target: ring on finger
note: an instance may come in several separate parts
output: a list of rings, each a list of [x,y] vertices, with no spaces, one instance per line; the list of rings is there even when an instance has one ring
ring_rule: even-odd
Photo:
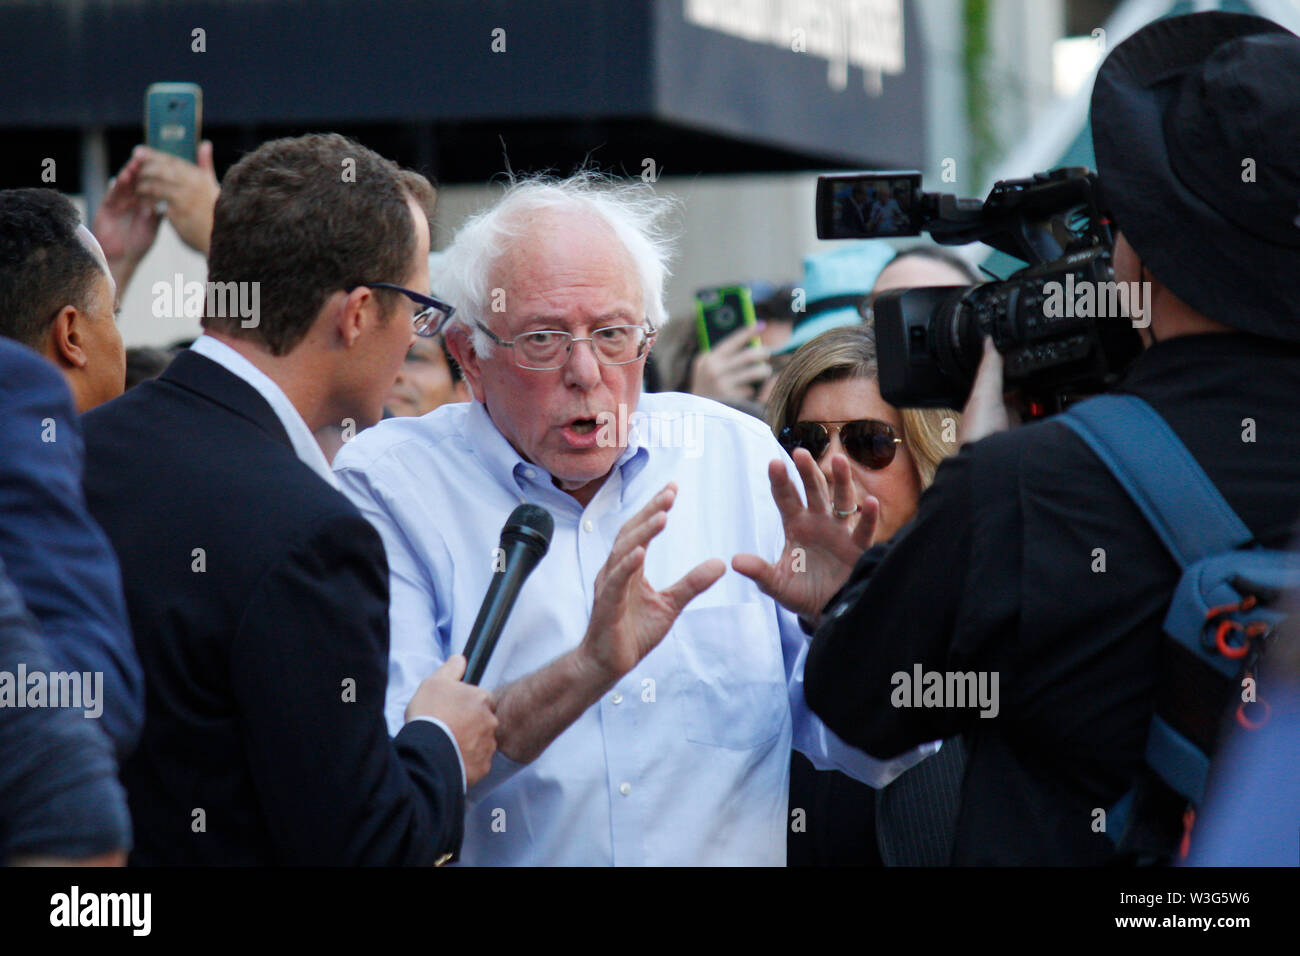
[[[848,510],[833,509],[833,515],[837,518],[843,519],[858,513],[861,509],[860,504],[855,504],[852,509]]]

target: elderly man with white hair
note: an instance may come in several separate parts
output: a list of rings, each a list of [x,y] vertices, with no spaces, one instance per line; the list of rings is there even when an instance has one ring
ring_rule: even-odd
[[[801,542],[827,539],[845,575],[871,536],[877,502],[854,500],[847,459],[838,463],[831,488],[805,452],[796,472],[761,421],[688,394],[641,394],[644,361],[665,314],[662,299],[669,245],[659,226],[667,203],[642,186],[618,186],[581,174],[573,179],[515,181],[496,204],[464,225],[447,251],[434,286],[458,308],[446,335],[474,397],[417,418],[386,421],[349,442],[334,463],[345,491],[383,535],[391,574],[389,719],[395,730],[419,679],[463,648],[493,573],[498,531],[521,501],[544,506],[556,519],[551,549],[523,588],[482,682],[494,691],[500,733],[493,771],[470,792],[461,860],[467,864],[650,865],[781,865],[785,862],[789,755],[792,743],[820,767],[840,769],[880,787],[930,751],[928,746],[884,763],[835,739],[803,703],[802,671],[807,639],[796,618],[764,593],[803,594],[803,610],[816,613],[834,589],[806,564]]]

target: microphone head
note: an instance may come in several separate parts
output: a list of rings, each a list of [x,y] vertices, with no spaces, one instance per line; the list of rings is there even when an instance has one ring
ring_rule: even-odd
[[[501,533],[501,545],[503,549],[509,541],[518,541],[534,552],[539,559],[547,553],[554,529],[553,517],[547,509],[533,504],[524,503],[515,508],[510,515]]]

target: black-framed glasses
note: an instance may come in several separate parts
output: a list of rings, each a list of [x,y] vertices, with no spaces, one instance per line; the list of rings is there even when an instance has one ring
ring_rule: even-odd
[[[457,309],[445,301],[390,283],[378,282],[376,283],[362,283],[345,289],[349,293],[359,286],[374,289],[384,289],[399,292],[418,305],[424,307],[412,317],[413,328],[416,334],[422,337],[435,337]]]
[[[497,345],[514,349],[515,364],[521,368],[531,370],[555,370],[565,366],[575,342],[590,342],[597,361],[605,365],[621,365],[633,363],[644,355],[657,330],[643,325],[616,325],[594,329],[590,337],[576,338],[567,332],[556,330],[540,330],[521,334],[509,341],[501,339],[482,322],[476,320],[476,325]]]
[[[884,469],[894,460],[898,446],[902,441],[890,424],[872,419],[831,422],[801,421],[782,428],[777,440],[789,455],[798,447],[809,451],[815,461],[820,461],[829,446],[832,430],[837,431],[845,451],[857,463],[871,470]]]

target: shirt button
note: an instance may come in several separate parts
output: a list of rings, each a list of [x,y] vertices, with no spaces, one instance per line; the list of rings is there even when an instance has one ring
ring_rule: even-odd
[[[619,787],[619,793],[625,796],[629,795],[632,789],[630,783],[624,781]]]
[[[621,693],[616,691],[612,694],[611,698],[611,702],[615,705],[621,704],[623,697]]]
[[[592,532],[594,528],[594,525],[591,519],[586,519],[583,523],[583,527],[584,531],[588,532]]]
[[[529,479],[534,479],[536,476],[536,470],[532,468],[528,468],[524,470],[524,475]]]

